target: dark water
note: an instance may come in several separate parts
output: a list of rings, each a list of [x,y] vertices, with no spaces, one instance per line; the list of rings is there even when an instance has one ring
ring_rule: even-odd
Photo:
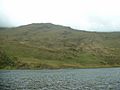
[[[120,90],[120,68],[104,68],[100,69],[69,69],[51,70],[1,70],[0,73],[0,90]]]

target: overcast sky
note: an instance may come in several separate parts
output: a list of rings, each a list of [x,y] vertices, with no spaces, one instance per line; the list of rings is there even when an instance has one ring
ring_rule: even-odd
[[[62,25],[69,26],[73,28],[78,29],[93,31],[120,31],[120,0],[0,0],[0,26],[16,26],[33,23],[50,23]]]

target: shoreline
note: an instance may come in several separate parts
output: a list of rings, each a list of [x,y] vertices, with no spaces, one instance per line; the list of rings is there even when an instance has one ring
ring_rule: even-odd
[[[106,66],[102,67],[79,67],[81,68],[76,67],[72,68],[73,67],[69,68],[65,67],[67,68],[40,68],[36,69],[38,68],[34,68],[26,69],[28,68],[24,69],[0,69],[0,71],[3,70],[58,70],[67,69],[65,70],[74,69],[99,69],[112,68],[120,68],[120,66]]]

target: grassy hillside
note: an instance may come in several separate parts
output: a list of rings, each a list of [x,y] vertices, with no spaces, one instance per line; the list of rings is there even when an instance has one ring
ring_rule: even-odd
[[[107,67],[120,66],[120,32],[90,32],[78,30],[75,30],[69,27],[62,26],[49,23],[43,23],[39,24],[31,24],[14,28],[8,28],[0,29],[0,50],[4,52],[7,56],[14,57],[8,61],[13,61],[14,65],[8,64],[11,68],[25,69],[29,68],[30,69],[51,68],[78,68],[99,67]],[[5,67],[0,67],[1,68],[5,68],[8,66],[3,66]],[[0,60],[4,60],[1,58],[0,56]],[[1,66],[3,64],[1,63],[0,63]]]

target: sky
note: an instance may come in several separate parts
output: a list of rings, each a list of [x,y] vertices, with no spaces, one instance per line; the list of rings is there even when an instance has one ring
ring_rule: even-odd
[[[120,0],[0,0],[0,27],[11,27],[29,24],[32,23],[50,23],[62,25],[67,26],[69,26],[75,29],[78,29],[90,31],[120,31]]]

